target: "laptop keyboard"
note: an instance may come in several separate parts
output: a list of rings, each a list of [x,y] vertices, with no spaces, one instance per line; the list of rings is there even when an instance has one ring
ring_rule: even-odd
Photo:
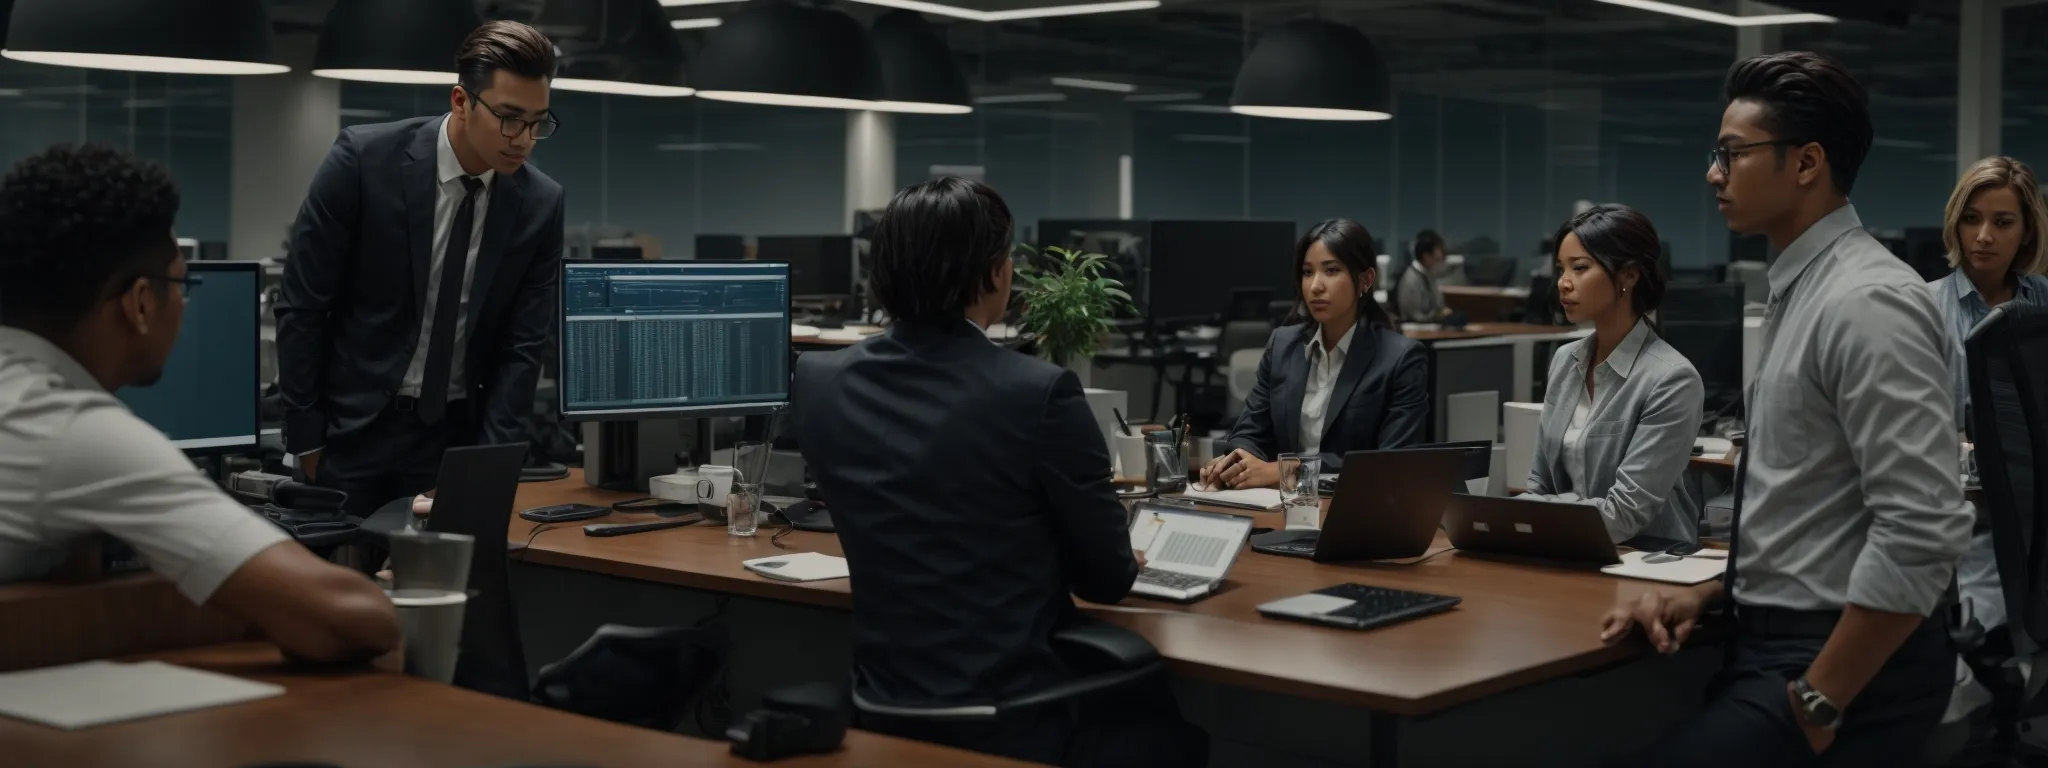
[[[1357,584],[1342,584],[1316,591],[1315,593],[1352,600],[1355,604],[1331,612],[1327,615],[1352,618],[1369,623],[1390,621],[1420,610],[1431,610],[1455,604],[1458,598]]]
[[[1208,578],[1146,567],[1138,574],[1136,582],[1170,590],[1188,590],[1208,584],[1213,580]]]

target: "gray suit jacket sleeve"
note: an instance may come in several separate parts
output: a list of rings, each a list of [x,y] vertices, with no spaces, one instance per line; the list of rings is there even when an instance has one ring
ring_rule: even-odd
[[[1419,266],[1412,266],[1404,271],[1397,287],[1396,303],[1403,322],[1431,322],[1440,318],[1442,305],[1441,298],[1418,271]]]
[[[1560,460],[1564,435],[1560,430],[1570,419],[1544,418],[1528,489],[1531,494],[1558,495],[1569,491],[1599,509],[1612,540],[1619,542],[1633,538],[1666,511],[1689,460],[1702,413],[1705,392],[1701,378],[1691,368],[1658,368],[1641,359],[1632,378],[1621,382],[1618,395],[1639,400],[1640,405],[1630,404],[1636,420],[1617,433],[1588,432],[1580,438],[1588,443],[1588,454],[1609,454],[1590,444],[1602,440],[1627,440],[1618,464],[1610,470],[1601,466],[1588,468],[1589,484],[1611,477],[1604,488],[1573,488]],[[1553,359],[1551,385],[1546,391],[1545,411],[1575,408],[1579,383],[1567,347]]]

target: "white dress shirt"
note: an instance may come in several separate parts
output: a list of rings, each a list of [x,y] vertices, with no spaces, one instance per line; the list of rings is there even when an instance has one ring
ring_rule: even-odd
[[[449,243],[454,220],[466,192],[461,179],[465,174],[453,149],[448,131],[449,118],[443,117],[436,155],[437,180],[432,247],[425,302],[417,344],[397,394],[418,398],[423,384],[443,270],[445,251]],[[475,199],[472,227],[462,280],[463,285],[450,361],[448,402],[453,402],[466,396],[465,368],[467,321],[474,272],[477,262],[495,172],[488,169],[474,177],[484,184]]]
[[[259,552],[288,539],[283,531],[223,493],[159,431],[134,415],[66,352],[41,337],[20,329],[0,327],[0,583],[43,576],[64,562],[74,546],[101,532],[126,542],[192,601],[203,604],[234,571]]]
[[[1587,489],[1589,485],[1589,474],[1587,470],[1586,452],[1583,438],[1586,426],[1590,421],[1594,403],[1591,393],[1581,384],[1575,387],[1581,394],[1565,433],[1563,448],[1566,473],[1575,490]]]
[[[1356,324],[1340,338],[1333,348],[1325,350],[1320,328],[1308,343],[1309,372],[1301,410],[1302,457],[1318,457],[1322,452],[1321,445],[1327,419],[1327,411],[1336,382],[1342,370],[1356,329]]]

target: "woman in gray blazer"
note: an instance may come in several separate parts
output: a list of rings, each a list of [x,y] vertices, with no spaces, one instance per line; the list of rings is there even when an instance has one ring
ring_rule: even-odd
[[[1704,396],[1702,379],[1690,362],[1659,337],[1650,316],[1659,307],[1666,282],[1658,267],[1661,240],[1646,217],[1626,206],[1602,205],[1572,217],[1554,238],[1560,302],[1572,323],[1593,323],[1595,334],[1562,347],[1551,361],[1537,447],[1526,489],[1531,496],[1597,506],[1613,541],[1619,543],[1643,536],[1697,543],[1699,514],[1679,487],[1701,421]]]

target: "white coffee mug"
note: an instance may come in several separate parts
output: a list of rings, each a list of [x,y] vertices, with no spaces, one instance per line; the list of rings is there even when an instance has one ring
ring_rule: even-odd
[[[692,505],[712,494],[715,489],[713,481],[696,470],[685,470],[669,475],[650,478],[650,495],[687,505]]]
[[[711,481],[710,493],[699,499],[700,503],[724,506],[738,472],[732,466],[704,465],[698,467],[697,471],[700,476]]]
[[[1116,434],[1112,436],[1116,469],[1115,477],[1119,479],[1127,479],[1141,482],[1146,478],[1149,459],[1143,436]]]

